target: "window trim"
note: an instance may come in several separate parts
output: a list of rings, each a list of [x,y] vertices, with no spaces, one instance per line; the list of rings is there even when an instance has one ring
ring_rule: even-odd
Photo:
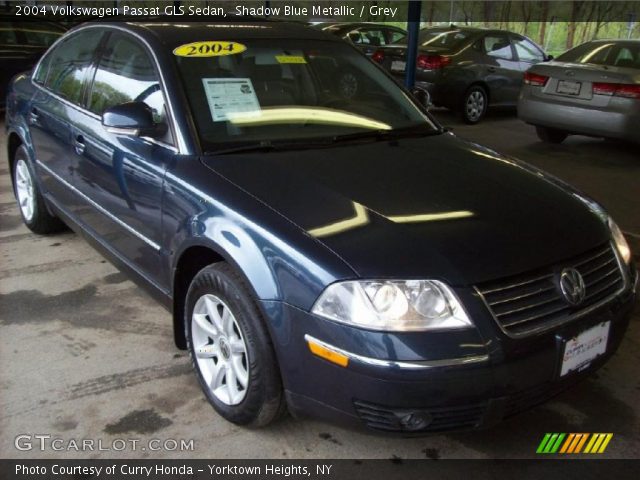
[[[140,137],[150,142],[169,149],[178,154],[187,154],[187,149],[182,134],[182,130],[179,130],[176,121],[173,106],[167,93],[165,77],[163,72],[159,65],[158,58],[146,39],[137,33],[118,26],[112,25],[88,24],[80,27],[62,36],[52,44],[46,54],[40,58],[33,70],[30,81],[35,87],[48,94],[67,105],[95,119],[101,120],[100,116],[95,114],[82,106],[77,105],[60,96],[45,86],[40,85],[34,81],[34,74],[38,71],[43,60],[65,39],[79,32],[92,28],[100,28],[106,30],[110,29],[124,32],[138,39],[150,54],[155,68],[159,75],[161,87],[165,102],[168,107],[167,115],[168,125],[172,130],[173,135],[176,145],[172,145],[149,137]],[[180,131],[180,135],[176,134]]]
[[[100,67],[100,63],[104,57],[106,49],[114,35],[120,34],[124,37],[129,39],[146,53],[156,76],[161,86],[160,90],[165,104],[165,121],[169,129],[171,142],[145,137],[144,138],[156,143],[167,146],[176,147],[176,135],[169,118],[167,103],[167,95],[164,94],[164,89],[161,83],[162,79],[157,66],[153,60],[149,50],[137,38],[126,34],[130,32],[121,31],[117,32],[107,32],[101,41],[93,61],[89,78],[85,86],[84,97],[84,108],[94,114],[101,118],[100,115],[90,110],[90,101],[94,88],[96,76]]]
[[[496,59],[508,61],[519,61],[510,35],[506,32],[499,32],[488,32],[480,38],[483,53],[487,56]],[[496,36],[494,37],[503,36],[507,39],[511,52],[511,58],[507,58],[499,56],[495,56],[491,55],[486,50],[485,39],[490,36]]]
[[[520,61],[531,64],[535,63],[531,61],[521,59],[517,51],[515,44],[516,41],[523,41],[531,43],[534,47],[540,54],[542,58],[539,62],[535,62],[536,63],[544,62],[547,57],[547,54],[532,40],[525,36],[520,35],[516,34],[511,34],[511,40],[512,46],[518,61]]]

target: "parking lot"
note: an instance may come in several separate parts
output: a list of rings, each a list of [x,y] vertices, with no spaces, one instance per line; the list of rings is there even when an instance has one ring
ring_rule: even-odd
[[[72,232],[48,237],[34,236],[22,224],[12,195],[3,142],[0,166],[0,322],[3,340],[0,350],[0,456],[7,458],[49,457],[64,458],[136,457],[297,458],[532,458],[544,432],[614,432],[605,457],[635,457],[640,449],[640,376],[640,311],[636,309],[630,329],[615,357],[591,378],[544,405],[517,416],[488,431],[461,433],[406,439],[350,431],[315,421],[287,419],[268,429],[255,431],[236,427],[217,416],[206,401],[191,370],[187,354],[174,348],[170,315]],[[534,164],[571,183],[601,202],[621,225],[637,255],[640,250],[640,157],[637,146],[573,136],[559,146],[539,143],[533,128],[517,120],[512,112],[494,112],[478,126],[465,126],[450,112],[436,111],[436,116],[460,136]],[[111,446],[114,439],[141,439],[138,451],[85,452],[41,450],[17,451],[13,441],[19,434],[46,434],[66,440],[101,439],[104,446]],[[151,451],[143,445],[147,439],[193,439],[194,451]]]

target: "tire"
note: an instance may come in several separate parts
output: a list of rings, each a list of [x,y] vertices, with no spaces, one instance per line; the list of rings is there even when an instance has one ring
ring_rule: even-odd
[[[33,232],[39,234],[49,234],[59,232],[65,228],[64,223],[48,211],[45,200],[41,194],[35,176],[26,148],[22,144],[17,150],[14,156],[12,164],[12,176],[14,193],[24,224]]]
[[[253,427],[264,427],[281,417],[286,410],[282,383],[274,350],[262,316],[244,279],[226,263],[221,262],[206,267],[195,276],[187,291],[185,314],[185,331],[192,364],[205,395],[217,413],[227,420],[238,425]]]
[[[568,133],[564,131],[548,127],[536,126],[536,132],[539,138],[543,141],[548,143],[559,144],[563,142],[567,137]]]
[[[464,95],[461,109],[463,121],[468,124],[476,124],[485,116],[488,106],[488,95],[485,89],[478,85],[474,85],[467,90]]]

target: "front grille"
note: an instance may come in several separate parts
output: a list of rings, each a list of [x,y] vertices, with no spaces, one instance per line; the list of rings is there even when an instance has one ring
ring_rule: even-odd
[[[527,274],[484,284],[477,287],[495,318],[504,331],[513,336],[519,336],[553,327],[571,319],[582,311],[604,301],[621,290],[624,285],[624,279],[616,256],[611,245],[607,244],[577,257],[552,267]],[[558,272],[566,267],[572,267],[579,271],[585,282],[586,294],[582,303],[577,306],[572,306],[564,300],[557,283]]]
[[[417,409],[407,408],[392,408],[355,400],[354,406],[360,418],[365,422],[367,426],[373,429],[394,432],[430,432],[471,429],[476,427],[481,423],[487,404],[482,403],[459,406],[443,407],[430,407]],[[409,415],[417,415],[427,420],[417,428],[412,428],[408,425],[406,420]]]

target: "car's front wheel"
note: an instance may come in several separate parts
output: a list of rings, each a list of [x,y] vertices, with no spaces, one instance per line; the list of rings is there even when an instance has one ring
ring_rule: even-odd
[[[51,214],[48,210],[38,187],[32,167],[28,159],[28,153],[23,144],[16,151],[13,161],[13,182],[14,192],[23,221],[27,227],[35,233],[42,234],[46,234],[58,232],[64,228],[64,224],[56,217]]]
[[[462,116],[465,123],[470,124],[476,124],[483,118],[486,113],[488,105],[488,95],[484,88],[478,85],[476,85],[469,88],[465,94],[463,99],[462,110]]]
[[[558,144],[563,142],[567,137],[568,133],[564,131],[552,128],[540,126],[536,126],[536,132],[539,138],[544,142]]]
[[[201,386],[211,405],[222,417],[236,424],[257,427],[265,426],[278,418],[286,410],[282,384],[274,350],[262,316],[245,281],[226,263],[222,262],[205,267],[194,278],[187,293],[185,315],[186,336],[191,359]]]

